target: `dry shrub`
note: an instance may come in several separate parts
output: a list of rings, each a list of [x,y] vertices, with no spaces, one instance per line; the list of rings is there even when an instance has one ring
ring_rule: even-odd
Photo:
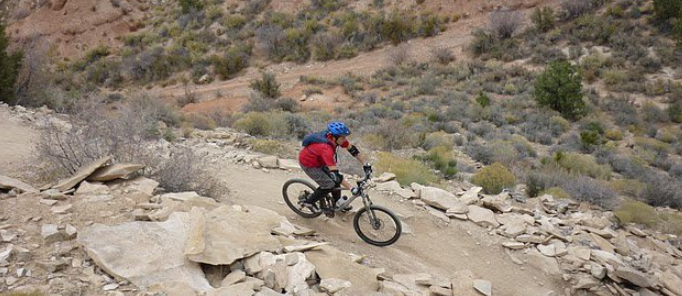
[[[516,11],[504,10],[506,11],[497,11],[491,12],[489,21],[490,29],[498,38],[502,39],[506,39],[511,38],[516,31],[522,27],[523,23],[522,14]]]
[[[410,62],[410,54],[411,50],[410,46],[406,44],[402,44],[402,45],[397,46],[393,49],[391,51],[389,54],[389,60],[393,65],[398,66],[406,64]]]
[[[149,170],[144,171],[146,175],[160,182],[160,186],[170,191],[196,191],[206,196],[218,197],[226,191],[224,186],[209,169],[209,164],[206,159],[192,154],[189,149],[171,150],[169,159],[162,156],[157,149],[150,149],[162,135],[159,121],[171,126],[179,124],[179,116],[174,109],[159,100],[146,96],[137,97],[127,101],[117,103],[113,109],[100,96],[91,96],[83,99],[76,106],[66,122],[53,120],[46,123],[42,131],[42,136],[37,146],[38,156],[50,170],[46,174],[55,177],[74,173],[78,169],[96,159],[110,154],[118,162],[131,162],[147,164]]]
[[[438,47],[440,48],[435,48],[431,50],[432,59],[436,62],[437,62],[443,65],[446,65],[456,60],[456,58],[450,49],[442,47]]]

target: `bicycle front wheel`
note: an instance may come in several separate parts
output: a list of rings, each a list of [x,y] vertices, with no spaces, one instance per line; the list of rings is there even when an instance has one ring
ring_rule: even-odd
[[[354,218],[354,222],[353,222],[356,233],[360,236],[361,239],[370,244],[377,246],[387,246],[393,244],[400,238],[402,231],[402,226],[399,219],[397,217],[392,211],[383,207],[373,205],[368,208],[363,208],[358,211]]]

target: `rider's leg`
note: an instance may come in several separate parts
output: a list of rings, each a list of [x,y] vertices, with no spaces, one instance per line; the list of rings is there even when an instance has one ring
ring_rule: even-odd
[[[324,170],[323,168],[314,168],[302,167],[304,172],[314,181],[320,186],[306,199],[305,203],[307,207],[315,208],[317,202],[329,194],[336,186],[335,182],[331,178]]]

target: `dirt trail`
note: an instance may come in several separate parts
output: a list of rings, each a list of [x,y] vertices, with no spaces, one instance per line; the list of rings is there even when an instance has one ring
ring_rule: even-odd
[[[13,175],[12,167],[19,167],[20,163],[24,162],[25,158],[30,156],[32,151],[33,143],[37,138],[37,132],[29,126],[22,123],[20,119],[13,116],[4,108],[0,110],[0,174],[7,175]]]
[[[481,278],[489,280],[493,283],[494,295],[512,295],[521,296],[548,295],[549,291],[563,291],[560,281],[528,266],[520,266],[512,262],[499,244],[499,238],[488,235],[486,231],[470,222],[465,222],[454,220],[448,225],[426,212],[418,210],[409,202],[401,202],[376,192],[370,193],[375,203],[388,207],[404,217],[405,222],[413,233],[403,235],[395,245],[383,248],[375,247],[365,243],[354,233],[351,216],[337,217],[333,219],[319,218],[308,220],[297,216],[283,203],[281,195],[281,186],[287,179],[295,177],[304,177],[302,172],[272,171],[268,173],[243,166],[228,166],[222,168],[220,176],[228,181],[233,192],[231,200],[238,204],[251,204],[271,209],[285,216],[293,222],[317,231],[322,239],[347,252],[368,256],[373,265],[386,268],[388,274],[411,273],[423,272],[448,278],[452,277],[455,271],[468,269]]]

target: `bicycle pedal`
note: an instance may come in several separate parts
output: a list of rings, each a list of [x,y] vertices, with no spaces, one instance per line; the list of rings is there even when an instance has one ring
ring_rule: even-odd
[[[327,215],[325,216],[329,218],[333,218],[335,217],[335,213],[330,211],[325,211],[325,213],[323,214]]]

